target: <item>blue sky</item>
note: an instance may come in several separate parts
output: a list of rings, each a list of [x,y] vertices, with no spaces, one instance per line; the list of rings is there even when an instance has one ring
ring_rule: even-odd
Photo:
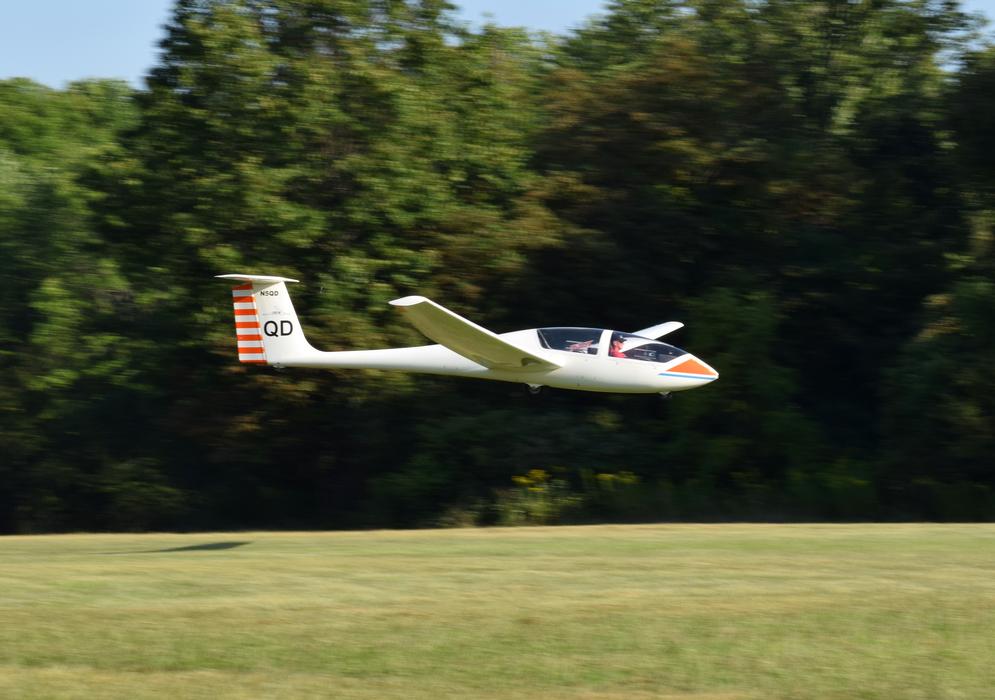
[[[168,18],[173,0],[0,0],[0,78],[27,77],[53,87],[61,87],[68,81],[89,77],[120,77],[139,87],[145,72],[157,61],[157,41],[163,36],[162,26]],[[560,33],[579,25],[590,15],[599,12],[605,5],[604,0],[454,0],[462,9],[461,15],[472,23],[481,23],[489,13],[497,24],[523,26]],[[968,10],[981,12],[995,20],[995,0],[967,0],[963,3]]]

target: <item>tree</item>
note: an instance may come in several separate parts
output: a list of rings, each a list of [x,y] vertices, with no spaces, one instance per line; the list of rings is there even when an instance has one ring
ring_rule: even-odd
[[[393,429],[389,420],[416,402],[416,380],[337,374],[298,374],[279,378],[233,366],[230,321],[215,274],[234,271],[278,272],[307,281],[296,298],[315,346],[332,349],[421,342],[417,334],[390,314],[387,300],[414,291],[440,295],[456,308],[475,308],[481,322],[502,315],[530,251],[557,244],[557,223],[533,192],[535,178],[528,169],[534,51],[525,34],[490,27],[471,35],[453,25],[446,2],[245,2],[179,2],[169,26],[162,61],[149,78],[138,127],[125,137],[123,155],[97,174],[107,195],[99,204],[103,235],[116,247],[139,308],[155,313],[158,327],[148,330],[156,347],[147,381],[165,390],[166,411],[153,425],[173,463],[171,482],[207,495],[223,521],[350,522],[372,475],[395,468],[396,452],[371,434],[380,428],[403,444],[409,428]],[[422,412],[454,411],[446,397]],[[300,439],[308,433],[324,436],[319,443]],[[395,399],[379,399],[386,386]]]
[[[127,340],[127,294],[114,259],[90,224],[89,207],[98,194],[83,184],[83,173],[114,150],[116,135],[134,121],[135,112],[130,89],[122,83],[103,81],[75,83],[62,93],[20,79],[0,83],[0,130],[6,137],[0,147],[0,172],[5,184],[0,216],[0,272],[10,283],[3,286],[0,331],[7,359],[0,390],[6,420],[0,434],[5,457],[4,491],[0,498],[0,527],[7,529],[52,529],[109,525],[117,504],[106,475],[133,457],[134,441],[123,439],[129,423],[141,424],[134,406],[148,395],[148,388],[131,385],[134,353]],[[160,482],[156,467],[150,461],[132,484]],[[149,518],[128,523],[114,522],[126,527],[154,522]]]

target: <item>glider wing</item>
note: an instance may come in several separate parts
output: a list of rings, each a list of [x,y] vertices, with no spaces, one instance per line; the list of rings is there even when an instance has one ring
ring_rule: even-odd
[[[634,335],[652,339],[658,339],[683,327],[683,323],[675,321],[670,321],[634,332]]]
[[[400,310],[413,325],[426,336],[459,354],[485,367],[493,369],[548,371],[562,366],[530,350],[522,348],[422,296],[410,296],[388,302]]]

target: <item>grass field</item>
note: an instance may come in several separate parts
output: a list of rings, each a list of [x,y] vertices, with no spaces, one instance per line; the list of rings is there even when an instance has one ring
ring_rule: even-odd
[[[995,698],[995,525],[859,525],[837,526],[712,525],[454,530],[391,532],[0,537],[0,698],[106,697],[243,698],[581,698],[587,700],[790,698]]]

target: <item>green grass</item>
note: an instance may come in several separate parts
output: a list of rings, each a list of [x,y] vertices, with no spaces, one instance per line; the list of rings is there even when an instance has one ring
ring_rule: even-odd
[[[351,698],[542,698],[546,699],[741,698],[993,698],[995,688],[995,526],[885,525],[811,526],[715,525],[505,529],[342,533],[257,533],[176,535],[91,535],[0,538],[0,697]],[[179,550],[175,548],[226,542],[246,543],[228,548]]]

